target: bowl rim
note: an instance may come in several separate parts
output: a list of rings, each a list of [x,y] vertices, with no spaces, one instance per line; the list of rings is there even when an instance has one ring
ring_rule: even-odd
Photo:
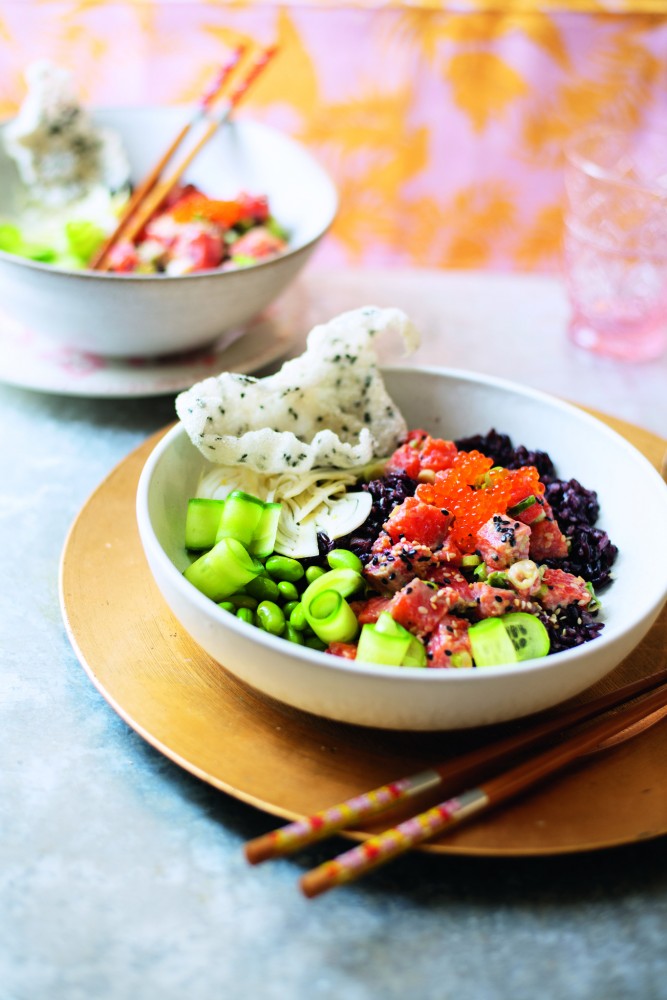
[[[320,173],[321,180],[328,189],[331,202],[331,210],[324,224],[312,238],[276,256],[241,269],[223,271],[219,267],[181,275],[145,274],[94,271],[88,268],[74,270],[56,265],[24,258],[0,249],[0,261],[22,268],[91,281],[101,280],[114,282],[151,283],[198,281],[213,277],[220,278],[229,275],[238,275],[247,271],[254,273],[259,269],[269,269],[308,251],[316,245],[330,230],[338,213],[340,202],[339,194],[330,174],[308,148],[286,133],[263,122],[247,118],[229,120],[225,125],[233,128],[250,129],[269,134],[296,150],[310,161],[310,166]],[[152,106],[148,105],[124,107],[116,106],[97,106],[90,109],[92,119],[98,114],[120,114],[133,113],[138,114],[154,111],[173,113],[174,119],[188,110],[186,105]],[[0,132],[11,122],[13,118],[0,119]]]
[[[661,594],[657,586],[648,605],[644,603],[641,611],[620,628],[607,621],[601,635],[592,640],[550,656],[523,661],[519,664],[503,664],[481,669],[463,668],[454,670],[420,669],[408,670],[387,665],[365,663],[290,644],[289,656],[324,670],[409,684],[454,685],[483,682],[484,678],[523,677],[557,669],[559,665],[573,665],[594,652],[611,646],[620,636],[658,614],[667,597],[667,581]],[[136,514],[142,546],[151,550],[152,556],[173,586],[210,621],[218,620],[217,605],[187,582],[162,547],[153,529],[148,512],[148,501],[152,476],[163,455],[180,436],[190,440],[180,420],[168,430],[153,448],[141,471],[136,494]],[[381,373],[422,374],[450,377],[464,382],[485,385],[516,393],[574,416],[608,437],[648,474],[655,476],[656,485],[664,485],[659,473],[645,457],[621,435],[579,407],[540,390],[530,388],[510,380],[467,370],[437,366],[381,365]],[[285,655],[285,641],[228,614],[223,624],[243,638],[251,638],[263,646]],[[665,509],[667,521],[667,492],[665,492]]]

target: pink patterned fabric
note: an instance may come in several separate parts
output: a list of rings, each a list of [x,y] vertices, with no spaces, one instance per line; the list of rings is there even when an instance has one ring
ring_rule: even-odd
[[[280,44],[280,53],[239,113],[280,127],[308,146],[333,175],[341,196],[340,214],[319,258],[322,263],[540,271],[558,268],[562,225],[562,144],[574,128],[600,118],[630,124],[667,123],[667,14],[662,0],[635,0],[605,5],[582,1],[544,3],[361,2],[331,3],[309,0],[289,5],[263,0],[233,3],[73,0],[5,0],[0,10],[1,114],[11,117],[24,95],[23,70],[32,59],[47,58],[73,70],[81,98],[91,106],[193,102],[239,37]]]

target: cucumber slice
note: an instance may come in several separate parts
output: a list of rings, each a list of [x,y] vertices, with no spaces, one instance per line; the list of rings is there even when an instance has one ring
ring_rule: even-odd
[[[503,624],[501,617],[485,619],[471,626],[468,631],[474,662],[477,667],[482,667],[519,662],[513,642]]]
[[[366,624],[362,627],[357,648],[356,661],[384,665],[401,666],[410,646],[410,636],[405,636],[398,634],[392,634],[379,630],[375,624]]]
[[[235,490],[229,494],[225,501],[216,540],[219,541],[224,538],[234,538],[248,548],[256,534],[264,510],[264,502],[256,497],[238,490]]]
[[[336,590],[326,590],[318,593],[308,605],[304,605],[306,619],[313,632],[323,641],[327,643],[336,642],[350,642],[355,639],[359,631],[359,626],[355,615],[349,605]]]
[[[184,572],[185,578],[204,594],[216,602],[222,601],[234,594],[262,572],[263,567],[260,561],[252,557],[240,542],[231,538],[222,538],[215,546],[192,563]]]
[[[479,667],[514,663],[545,656],[549,653],[550,643],[548,633],[542,622],[533,615],[523,612],[517,612],[494,618],[488,618],[470,627],[468,632],[475,664]]]
[[[406,644],[403,654],[398,662],[383,660],[376,661],[394,665],[420,667],[426,666],[426,651],[423,643],[408,630],[403,627],[400,623],[396,622],[388,612],[382,612],[377,619],[372,636],[374,644],[383,643],[385,638],[393,640],[399,640]],[[392,656],[397,655],[396,651],[399,647],[397,643],[392,642],[388,647],[392,652]],[[379,645],[373,647],[379,654]]]
[[[523,612],[517,612],[502,616],[501,620],[514,646],[518,661],[547,656],[550,648],[550,642],[547,630],[543,623],[536,616]]]
[[[257,557],[263,559],[271,555],[274,550],[282,507],[281,503],[265,502],[263,506],[263,510],[249,548],[250,553]]]
[[[192,550],[211,549],[215,543],[218,529],[224,504],[223,500],[200,498],[191,498],[188,502],[185,529],[185,547]]]
[[[318,593],[327,590],[336,590],[343,598],[347,598],[364,587],[365,582],[363,576],[353,569],[339,568],[324,573],[311,582],[302,595],[301,602],[305,605],[312,601]]]

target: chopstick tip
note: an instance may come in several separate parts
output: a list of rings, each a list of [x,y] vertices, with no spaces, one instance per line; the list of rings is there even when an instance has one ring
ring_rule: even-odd
[[[248,842],[244,846],[244,854],[246,859],[250,864],[255,865],[274,857],[273,842],[270,835],[264,835]]]

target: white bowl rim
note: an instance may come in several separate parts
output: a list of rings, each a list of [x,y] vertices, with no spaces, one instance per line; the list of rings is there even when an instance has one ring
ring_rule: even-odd
[[[0,249],[0,260],[22,268],[67,276],[74,279],[150,283],[198,281],[215,276],[220,278],[226,275],[237,275],[246,270],[267,269],[308,250],[320,241],[330,229],[338,212],[339,202],[338,192],[329,174],[308,149],[287,134],[262,122],[246,118],[232,121],[233,125],[247,126],[274,135],[302,152],[321,173],[322,179],[330,189],[331,209],[329,217],[316,235],[309,240],[265,261],[260,261],[247,268],[223,271],[219,267],[180,275],[146,274],[94,271],[88,268],[74,270],[45,262],[35,261]],[[91,109],[92,117],[97,113],[146,113],[152,106],[123,107],[119,106],[100,106]],[[162,111],[184,111],[185,105],[174,105],[157,108]],[[1,129],[13,119],[0,120]]]
[[[498,665],[481,669],[463,668],[454,670],[422,669],[409,670],[392,666],[360,662],[314,650],[290,643],[289,655],[328,671],[423,685],[483,683],[483,679],[532,674],[555,669],[561,664],[572,664],[588,655],[593,644],[598,650],[611,644],[619,635],[649,616],[657,615],[665,600],[667,592],[666,586],[661,594],[657,588],[649,603],[643,605],[642,614],[619,628],[608,622],[599,636],[592,640],[550,656],[523,661],[519,664]],[[579,407],[542,391],[523,386],[510,380],[466,370],[435,366],[381,365],[381,372],[440,375],[515,392],[576,416],[609,437],[648,472],[655,475],[656,483],[664,485],[659,473],[641,453],[618,433]],[[144,545],[150,544],[153,555],[174,586],[188,589],[188,599],[208,618],[218,617],[217,605],[185,580],[157,540],[148,515],[148,492],[153,471],[164,453],[179,435],[188,435],[179,421],[160,440],[147,458],[139,478],[136,497],[136,508],[140,534]],[[228,614],[223,625],[247,638],[250,634],[260,645],[284,654],[286,640],[272,635]],[[665,505],[667,517],[667,492]]]

